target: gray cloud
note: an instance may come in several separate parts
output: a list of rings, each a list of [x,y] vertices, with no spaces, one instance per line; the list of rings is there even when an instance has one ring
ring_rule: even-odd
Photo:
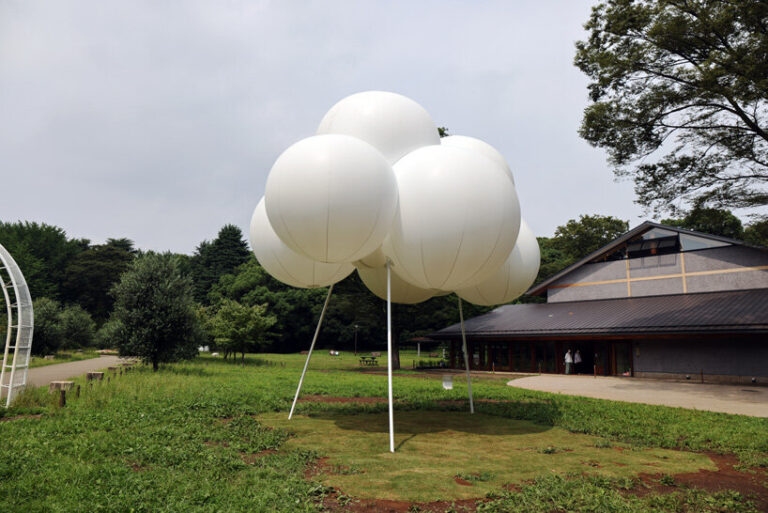
[[[368,89],[391,90],[412,97],[453,133],[479,137],[499,148],[513,167],[525,217],[537,235],[550,235],[558,224],[583,213],[608,214],[639,222],[630,183],[615,183],[602,154],[577,137],[576,132],[586,100],[586,78],[572,65],[574,42],[582,36],[591,1],[401,2],[265,2],[35,2],[0,2],[0,114],[0,220],[39,220],[64,227],[70,235],[100,241],[108,237],[130,237],[142,248],[191,252],[202,239],[212,238],[223,224],[232,222],[246,229],[273,161],[290,143],[312,134],[326,110],[345,95]]]

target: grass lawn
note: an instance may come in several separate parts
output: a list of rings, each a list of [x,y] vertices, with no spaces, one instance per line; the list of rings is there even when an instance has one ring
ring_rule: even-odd
[[[249,511],[317,511],[332,485],[340,487],[339,508],[355,506],[358,497],[381,495],[427,501],[437,497],[449,502],[440,511],[462,511],[450,503],[468,496],[485,498],[475,506],[478,511],[758,511],[764,504],[732,491],[701,491],[676,482],[676,475],[714,467],[705,451],[735,455],[744,467],[758,468],[743,476],[763,476],[768,463],[768,419],[564,396],[506,387],[507,377],[491,376],[473,382],[477,415],[466,415],[466,384],[456,375],[453,391],[443,390],[440,377],[407,370],[396,372],[394,385],[399,452],[387,454],[386,402],[299,402],[295,419],[289,425],[285,420],[305,356],[297,355],[249,355],[244,366],[205,355],[194,361],[165,366],[157,373],[141,365],[124,376],[91,386],[78,378],[83,394],[60,409],[44,389],[28,391],[10,410],[0,410],[0,509],[4,511]],[[361,370],[353,354],[332,357],[319,350],[305,379],[303,395],[343,397],[386,397],[386,368]],[[637,474],[653,474],[665,493],[647,487]],[[307,478],[307,469],[328,457],[319,475]],[[410,507],[414,511],[430,509],[423,504]],[[471,483],[472,487],[456,483],[457,477]]]
[[[504,485],[519,484],[543,475],[589,474],[610,477],[635,477],[642,472],[671,474],[717,469],[708,457],[696,453],[654,448],[630,450],[625,446],[611,444],[598,437],[570,433],[562,428],[538,425],[531,422],[468,412],[408,411],[396,414],[396,454],[388,452],[388,414],[339,415],[328,413],[309,417],[299,416],[289,421],[283,412],[261,415],[257,418],[266,425],[285,429],[297,435],[285,443],[285,448],[313,450],[328,456],[321,479],[323,484],[337,488],[352,496],[367,498],[383,498],[421,502],[478,497],[500,490]]]

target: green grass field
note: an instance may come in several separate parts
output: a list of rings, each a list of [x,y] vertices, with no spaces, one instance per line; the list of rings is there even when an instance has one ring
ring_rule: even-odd
[[[61,410],[43,388],[26,392],[0,422],[0,508],[4,511],[317,511],[329,486],[338,486],[345,498],[386,496],[421,501],[485,497],[478,511],[758,511],[746,496],[728,491],[708,492],[679,487],[664,495],[627,493],[643,486],[637,472],[660,473],[672,484],[676,473],[714,468],[708,457],[693,451],[710,451],[737,455],[745,467],[768,467],[768,420],[739,416],[548,394],[506,387],[507,377],[490,375],[473,383],[478,414],[467,415],[466,387],[458,377],[451,392],[442,389],[440,376],[427,377],[407,369],[395,373],[397,452],[387,453],[386,403],[300,402],[293,422],[285,421],[305,356],[299,355],[249,355],[244,366],[205,355],[192,362],[164,366],[157,374],[142,365],[123,376],[92,386],[80,380],[82,394]],[[386,375],[362,372],[352,354],[332,357],[319,351],[306,377],[303,394],[342,397],[386,397]],[[327,471],[308,478],[306,470],[318,461],[327,461]],[[471,487],[457,484],[456,478],[471,482]]]

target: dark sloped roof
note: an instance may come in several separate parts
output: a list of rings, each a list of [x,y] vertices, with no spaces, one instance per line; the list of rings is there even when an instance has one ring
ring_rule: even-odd
[[[768,289],[747,290],[569,302],[538,304],[504,305],[486,314],[464,321],[467,335],[489,337],[591,336],[693,333],[768,333]],[[456,324],[431,334],[430,338],[443,339],[460,337],[460,325]]]
[[[582,259],[569,266],[535,286],[530,288],[525,294],[530,295],[539,295],[545,292],[548,286],[578,268],[612,251],[623,244],[639,236],[652,229],[657,228],[690,235],[731,244],[752,247],[765,250],[766,249],[748,244],[744,242],[729,238],[661,224],[646,221],[599,249],[589,254]]]

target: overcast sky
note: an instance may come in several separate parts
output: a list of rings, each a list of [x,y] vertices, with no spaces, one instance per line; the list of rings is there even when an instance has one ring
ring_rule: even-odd
[[[587,103],[586,78],[573,66],[574,42],[581,38],[592,0],[508,1],[252,1],[0,1],[0,219],[38,221],[61,226],[72,237],[86,237],[99,244],[109,237],[129,237],[141,248],[191,253],[201,240],[214,238],[222,225],[233,222],[246,232],[250,216],[263,192],[268,171],[276,157],[293,142],[313,134],[322,116],[335,102],[352,93],[374,89],[399,92],[424,105],[438,125],[448,127],[451,133],[483,138],[503,153],[513,169],[524,217],[538,236],[551,236],[555,227],[580,214],[609,214],[637,224],[643,219],[629,182],[616,183],[601,150],[592,148],[576,135],[582,112]]]

